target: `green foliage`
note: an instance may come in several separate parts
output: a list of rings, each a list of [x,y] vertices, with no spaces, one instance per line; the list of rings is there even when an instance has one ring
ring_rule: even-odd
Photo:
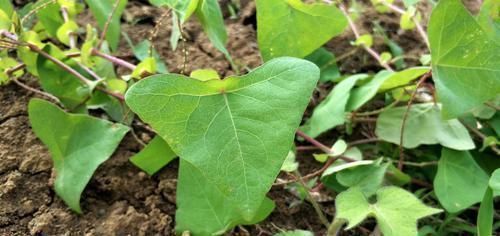
[[[443,105],[443,116],[447,118],[453,118],[465,113],[500,94],[500,45],[495,37],[487,32],[481,23],[468,12],[460,1],[446,0],[438,3],[431,16],[428,29],[432,58],[433,76],[436,86],[438,99]]]
[[[46,91],[58,97],[65,106],[70,110],[74,109],[83,104],[85,100],[87,100],[91,92],[90,88],[88,84],[84,84],[74,75],[68,73],[63,69],[47,58],[39,55],[36,62],[37,70],[42,88]],[[65,56],[63,52],[54,45],[49,44],[43,48],[43,51],[60,60],[72,68],[77,68],[74,60]]]
[[[441,144],[442,146],[457,150],[467,150],[474,149],[475,146],[467,130],[457,119],[445,120],[441,120],[441,110],[439,105],[435,105],[431,103],[426,103],[422,104],[416,104],[410,107],[403,137],[403,146],[407,148],[414,148],[424,144]],[[376,133],[379,138],[391,143],[398,144],[400,143],[402,123],[407,107],[399,107],[389,109],[381,113],[377,121]]]
[[[301,116],[308,102],[309,95],[319,79],[319,69],[313,64],[303,60],[288,58],[280,58],[267,63],[244,76],[227,78],[223,80],[214,80],[202,81],[172,74],[153,76],[137,83],[129,89],[126,95],[127,104],[145,121],[150,124],[183,160],[197,168],[213,188],[217,188],[228,201],[237,203],[238,211],[245,220],[251,220],[255,215],[265,196],[281,167],[291,145],[295,131],[299,124]],[[181,204],[178,210],[183,211]]]
[[[109,22],[107,30],[105,37],[111,48],[114,52],[117,49],[119,41],[120,35],[120,19],[128,0],[85,0],[93,14],[100,28],[104,29],[108,20],[110,14],[113,13],[113,10],[117,1],[119,1],[117,6],[111,19]]]
[[[176,229],[178,232],[189,231],[195,235],[213,235],[221,234],[237,225],[246,224],[254,224],[264,219],[271,213],[274,208],[273,201],[262,195],[256,209],[253,209],[254,213],[249,218],[241,208],[241,202],[232,199],[212,182],[198,168],[187,161],[181,156],[181,160],[178,181],[177,194]],[[254,194],[250,196],[258,196]]]
[[[481,201],[488,185],[488,176],[477,164],[469,153],[464,151],[456,151],[448,149],[443,149],[438,166],[438,170],[434,182],[435,193],[441,204],[448,212],[455,213],[465,209],[476,203]]]
[[[494,223],[494,200],[500,193],[499,150],[500,118],[499,114],[500,20],[498,0],[485,0],[477,16],[471,15],[458,0],[440,0],[433,12],[428,27],[430,55],[419,47],[427,44],[423,23],[428,22],[417,0],[403,0],[404,6],[391,0],[370,0],[376,11],[397,14],[400,19],[400,29],[418,32],[420,43],[396,37],[374,19],[374,32],[365,22],[355,22],[365,16],[367,2],[351,1],[256,0],[257,40],[264,65],[253,69],[240,57],[236,65],[225,47],[228,39],[223,11],[228,7],[231,23],[255,23],[238,1],[196,0],[149,0],[156,6],[168,8],[172,23],[170,41],[174,57],[185,56],[185,64],[193,61],[187,50],[174,50],[182,36],[187,45],[199,42],[191,30],[183,32],[183,25],[193,14],[216,49],[224,54],[233,69],[203,69],[187,64],[190,77],[169,72],[164,61],[149,40],[141,39],[136,45],[123,33],[139,63],[135,65],[112,55],[120,40],[120,20],[128,0],[43,0],[28,4],[20,9],[9,1],[0,0],[0,84],[13,83],[57,102],[65,111],[46,101],[33,98],[27,111],[35,133],[49,149],[55,166],[55,191],[72,210],[80,212],[80,196],[98,166],[110,157],[127,131],[133,126],[139,134],[146,132],[156,136],[139,152],[130,158],[132,164],[152,176],[179,155],[179,173],[176,194],[176,230],[179,235],[222,235],[236,226],[257,224],[271,214],[275,205],[266,195],[272,186],[281,186],[298,197],[289,206],[311,203],[325,227],[328,221],[322,214],[323,185],[334,192],[336,206],[334,219],[328,229],[328,235],[336,235],[347,220],[349,230],[372,216],[383,235],[417,235],[418,220],[441,211],[424,205],[419,198],[445,209],[448,213],[427,219],[418,235],[494,234],[500,225]],[[99,29],[90,24],[82,25],[79,18],[84,10],[92,13]],[[278,235],[310,235],[317,233],[302,230],[286,231],[277,228]],[[350,32],[325,45],[331,38],[344,32],[349,18],[355,37]],[[301,166],[306,155],[317,161],[317,169]],[[417,49],[405,54],[408,42],[414,43]],[[22,84],[33,79],[40,84],[40,88],[30,83]],[[372,221],[362,227],[375,230]],[[471,207],[480,202],[479,213]],[[240,76],[239,68],[250,72]],[[338,42],[349,47],[339,50]],[[386,51],[379,51],[382,40]],[[407,67],[419,62],[424,66]],[[221,79],[219,72],[230,77]],[[280,171],[289,172],[277,178]]]
[[[265,62],[275,57],[288,56],[302,58],[310,54],[317,49],[334,36],[340,34],[347,25],[347,21],[341,12],[333,5],[327,5],[322,3],[306,4],[299,0],[257,0],[257,17],[258,41],[262,58]],[[314,37],[304,37],[309,35],[314,35]]]
[[[163,167],[165,166],[177,156],[171,149],[169,145],[159,136],[155,136],[148,144],[145,148],[144,148],[138,153],[129,159],[131,162],[149,175],[153,175]]]
[[[326,49],[321,47],[309,55],[304,58],[314,63],[319,67],[321,71],[320,80],[322,82],[333,81],[337,80],[340,76],[340,72],[337,64],[335,55]]]
[[[429,207],[424,204],[412,194],[402,189],[395,187],[386,187],[378,190],[376,194],[377,198],[376,203],[370,203],[359,188],[351,188],[337,196],[336,203],[337,214],[335,219],[345,220],[349,222],[347,229],[352,228],[363,221],[366,217],[375,217],[382,233],[387,236],[408,235],[417,235],[417,220],[421,218],[441,212],[441,210]]]
[[[56,106],[46,101],[38,99],[32,99],[29,104],[29,116],[33,131],[42,141],[48,148],[51,154],[57,174],[57,176],[54,184],[56,193],[61,197],[70,208],[77,212],[81,213],[80,203],[80,196],[97,167],[110,157],[120,142],[124,135],[128,132],[129,128],[122,125],[84,115],[67,114]]]
[[[318,105],[315,109],[312,116],[301,129],[307,134],[313,137],[316,137],[322,133],[336,126],[344,124],[346,120],[345,115],[346,107],[350,97],[350,91],[355,85],[358,80],[366,79],[368,76],[363,74],[359,74],[347,78],[340,82],[327,97],[327,98]]]

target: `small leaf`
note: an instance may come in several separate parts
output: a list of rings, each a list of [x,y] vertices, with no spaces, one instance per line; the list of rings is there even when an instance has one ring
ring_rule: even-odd
[[[341,184],[346,187],[359,187],[365,196],[370,196],[374,194],[381,186],[389,163],[381,164],[379,160],[378,162],[374,162],[369,165],[361,165],[351,168],[345,169],[341,171],[336,175],[337,181]]]
[[[338,162],[341,164],[338,164],[332,165],[325,170],[322,175],[323,177],[326,176],[339,172],[346,169],[353,168],[359,166],[366,165],[370,165],[374,163],[374,161],[372,160],[359,160],[361,161],[347,162]]]
[[[332,151],[331,156],[339,156],[343,154],[347,149],[348,145],[347,144],[344,140],[340,139],[336,141],[332,147]]]
[[[78,29],[79,28],[75,21],[67,21],[58,29],[56,34],[58,39],[64,44],[68,46],[70,45],[70,35],[75,33]]]
[[[228,60],[232,63],[231,57],[225,46],[227,39],[227,34],[221,10],[217,0],[200,0],[196,9],[195,14],[197,18],[201,24],[208,37],[214,46],[216,48],[224,54]]]
[[[299,0],[257,0],[257,34],[259,47],[263,60],[266,61],[276,57],[287,56],[302,58],[310,54],[321,46],[333,37],[342,33],[347,25],[347,21],[340,10],[335,7],[334,4],[329,5],[322,3],[306,4]],[[315,37],[306,37],[313,35]]]
[[[355,85],[358,80],[366,79],[369,75],[359,74],[347,78],[336,85],[334,89],[330,93],[314,110],[313,114],[310,119],[306,121],[305,125],[301,127],[301,130],[308,135],[312,137],[316,137],[322,133],[336,126],[344,124],[346,120],[345,116],[346,106],[349,99],[350,91]]]
[[[378,93],[382,92],[395,88],[405,85],[418,78],[430,71],[430,67],[411,67],[413,68],[404,69],[406,70],[396,72],[390,75],[382,84],[378,89]]]
[[[417,235],[417,221],[422,218],[441,212],[441,210],[429,207],[425,205],[417,198],[412,194],[400,188],[394,187],[385,187],[378,190],[376,194],[377,198],[377,203],[370,204],[359,188],[355,187],[341,193],[336,197],[336,204],[337,214],[336,219],[343,219],[349,222],[347,229],[351,229],[369,216],[375,217],[382,233],[386,236],[413,235]]]
[[[139,63],[132,73],[132,77],[137,79],[141,79],[144,77],[155,73],[157,69],[156,66],[157,65],[156,60],[152,57],[147,57],[149,58],[145,58],[141,63]]]
[[[359,38],[358,37],[354,43],[355,46],[360,46],[371,47],[373,44],[373,36],[369,34],[363,34],[365,35],[361,35]]]
[[[413,13],[410,8],[402,14],[400,18],[400,25],[401,29],[406,30],[411,30],[415,28],[416,26],[416,25],[413,21],[412,16],[413,18],[415,11],[413,7]]]
[[[437,197],[442,206],[449,212],[454,213],[465,209],[476,203],[481,201],[488,185],[488,175],[481,169],[468,152],[461,152],[443,148],[441,156],[438,165],[438,170],[434,182],[434,189]]]
[[[195,70],[190,73],[190,77],[202,81],[214,80],[219,80],[220,78],[219,74],[215,70],[211,69],[197,69],[199,70]]]
[[[389,63],[392,58],[392,54],[388,52],[383,52],[380,56],[382,63],[386,63],[385,64]]]
[[[159,136],[155,136],[142,151],[130,158],[131,162],[149,175],[154,175],[158,171],[165,166],[177,156],[171,149],[169,145]]]
[[[406,122],[403,140],[403,146],[406,148],[415,148],[421,145],[425,144],[429,145],[434,144],[440,144],[451,149],[462,150],[467,150],[474,149],[475,146],[466,128],[456,119],[448,120],[442,120],[440,106],[429,103],[417,104],[412,105],[409,111]],[[404,115],[408,107],[403,107],[391,108],[381,113],[377,119],[376,134],[380,139],[396,144],[400,144],[401,129]]]
[[[34,132],[49,149],[56,170],[55,191],[64,201],[70,208],[81,214],[81,209],[79,203],[81,194],[87,184],[98,166],[109,158],[129,129],[128,127],[85,115],[68,114],[49,102],[39,99],[32,99],[29,104],[29,118]]]
[[[319,162],[322,163],[326,162],[328,160],[329,156],[328,154],[313,154],[314,159]]]
[[[300,163],[296,162],[296,155],[294,151],[292,150],[290,150],[281,168],[281,171],[290,172],[296,171]]]

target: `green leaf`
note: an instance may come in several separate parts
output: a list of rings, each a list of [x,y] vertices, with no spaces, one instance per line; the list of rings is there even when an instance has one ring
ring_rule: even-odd
[[[412,105],[409,111],[405,126],[403,141],[404,148],[415,148],[423,144],[431,145],[434,144],[440,144],[451,149],[462,150],[467,150],[474,149],[475,146],[467,130],[457,119],[447,120],[442,120],[440,106],[430,103],[416,104]],[[377,124],[375,134],[381,139],[396,144],[400,144],[401,129],[404,115],[408,107],[404,106],[402,107],[392,108],[385,111],[380,114],[377,120]]]
[[[290,149],[297,128],[319,76],[319,69],[313,64],[307,61],[293,58],[280,58],[271,61],[243,76],[235,76],[220,80],[201,81],[180,75],[170,74],[153,76],[140,81],[132,86],[126,94],[126,102],[141,119],[150,124],[181,158],[197,168],[211,184],[218,189],[231,200],[238,203],[239,210],[246,220],[253,218],[265,195],[271,186],[281,167]]]
[[[127,105],[115,98],[100,91],[95,91],[90,99],[86,104],[88,109],[102,109],[110,116],[112,120],[125,124],[131,124],[134,118],[134,115],[127,106]]]
[[[392,74],[393,73],[385,70],[382,70],[375,75],[370,81],[363,85],[352,90],[346,107],[346,111],[352,111],[356,110],[372,99],[377,93],[377,92],[384,82],[389,79]]]
[[[6,13],[7,16],[11,16],[14,12],[14,8],[11,2],[11,0],[0,0],[0,10],[1,10]]]
[[[447,118],[453,118],[465,113],[500,94],[500,42],[483,29],[480,24],[465,8],[460,1],[446,0],[438,3],[431,16],[428,29],[432,57],[433,77],[437,91],[437,98],[443,105],[443,116]]]
[[[489,187],[492,189],[496,192],[500,192],[500,169],[496,169],[492,174],[489,180]]]
[[[337,181],[341,184],[346,187],[359,187],[365,196],[370,196],[374,194],[381,186],[384,179],[385,173],[390,163],[381,164],[380,161],[369,165],[362,165],[351,168],[345,169],[341,171],[336,175]]]
[[[311,231],[299,230],[295,230],[291,231],[283,232],[273,235],[276,236],[314,236],[314,235]]]
[[[335,57],[333,53],[322,47],[305,57],[305,59],[310,61],[314,63],[319,67],[321,72],[320,79],[321,82],[334,81],[340,77],[340,71],[337,65]]]
[[[340,139],[334,143],[334,144],[331,149],[332,149],[331,157],[332,156],[339,156],[341,155],[347,150],[348,146],[346,142],[344,140]]]
[[[198,7],[199,0],[150,0],[150,3],[156,6],[167,6],[173,10],[182,23],[183,23],[193,14],[196,9],[197,5]]]
[[[265,61],[282,56],[289,56],[302,58],[310,54],[321,46],[333,37],[342,33],[347,25],[347,21],[340,10],[333,5],[329,5],[322,3],[306,4],[299,0],[257,0],[257,30],[258,42],[262,57]]]
[[[197,69],[199,70],[194,70],[190,73],[190,77],[196,79],[203,81],[214,80],[214,79],[219,81],[220,77],[216,70],[210,69]]]
[[[147,40],[143,40],[143,41],[134,46],[131,43],[130,45],[136,58],[142,61],[150,57],[151,42]],[[168,73],[167,67],[158,53],[154,47],[152,50],[152,56],[156,62],[156,67],[159,73]]]
[[[207,33],[208,37],[214,46],[216,48],[224,54],[228,60],[232,62],[231,57],[225,46],[227,39],[227,35],[221,10],[217,0],[200,0],[196,9],[195,14],[197,18],[200,22],[205,32]]]
[[[371,47],[373,44],[373,36],[369,34],[365,34],[363,35],[362,35],[358,38],[356,40],[353,44],[356,46],[360,46]]]
[[[50,0],[41,0],[37,1],[33,7],[35,9],[40,6],[45,6],[36,12],[38,19],[41,23],[49,36],[53,37],[57,37],[57,31],[62,24],[64,24],[64,20],[62,17],[60,10],[60,5],[56,1]]]
[[[56,170],[55,191],[64,201],[70,208],[81,214],[81,209],[79,203],[81,194],[87,184],[98,166],[109,158],[129,129],[128,127],[85,115],[66,113],[54,105],[46,101],[39,99],[32,99],[29,104],[29,118],[34,132],[49,149]]]
[[[290,172],[296,171],[299,165],[299,164],[296,160],[296,155],[294,151],[292,150],[290,150],[281,168],[281,171]]]
[[[303,132],[312,137],[317,137],[322,133],[330,129],[343,124],[346,120],[345,116],[346,106],[349,99],[350,91],[354,86],[358,80],[366,79],[369,75],[361,74],[354,75],[344,80],[337,84],[330,94],[315,108],[311,117],[301,128]]]
[[[370,204],[359,188],[355,187],[339,194],[336,199],[336,204],[337,214],[336,219],[343,219],[349,222],[347,229],[350,229],[362,222],[366,218],[370,216],[375,217],[382,233],[386,236],[413,235],[417,235],[417,221],[422,218],[441,212],[441,210],[429,207],[425,205],[411,193],[397,187],[385,187],[378,190],[376,195],[377,199],[377,203]]]
[[[141,79],[146,75],[150,75],[156,73],[157,69],[156,67],[157,65],[155,58],[151,57],[147,57],[149,58],[145,58],[141,63],[140,62],[134,70],[131,75],[132,77],[137,79]]]
[[[154,175],[158,171],[165,166],[177,156],[171,149],[169,145],[159,136],[155,136],[142,151],[130,158],[130,161],[135,165],[150,175]]]
[[[500,14],[498,10],[500,6],[500,2],[497,0],[485,0],[481,6],[481,8],[478,16],[477,17],[478,22],[479,22],[485,31],[498,39],[500,39]]]
[[[478,236],[488,236],[493,235],[494,206],[493,197],[493,191],[492,189],[488,187],[485,192],[479,210],[477,218],[477,226]]]
[[[443,148],[441,156],[438,165],[438,170],[434,182],[434,189],[437,197],[442,206],[449,212],[454,213],[465,209],[476,203],[481,201],[488,185],[488,175],[481,169],[468,152],[461,152]]]
[[[44,90],[54,95],[60,99],[64,106],[71,110],[82,104],[90,95],[90,91],[89,87],[81,82],[78,78],[64,70],[53,62],[42,56],[38,56],[36,64],[41,86]],[[77,68],[75,61],[65,56],[63,52],[54,45],[49,44],[43,48],[43,51],[60,60],[67,65],[75,69]]]
[[[72,21],[67,21],[69,22],[65,22],[61,27],[60,26],[56,33],[58,39],[64,44],[68,46],[70,45],[70,35],[75,33],[78,29],[79,28],[76,22]]]
[[[107,31],[105,37],[112,51],[114,51],[117,49],[120,38],[120,19],[123,12],[127,4],[128,0],[119,0],[119,2],[115,12],[109,23]],[[103,30],[109,16],[113,10],[116,0],[85,0],[97,22],[100,29]]]
[[[375,162],[372,160],[362,160],[351,162],[345,162],[341,160],[337,160],[334,164],[330,165],[322,174],[322,177],[328,176],[346,169],[352,168],[360,166],[369,165],[373,164]]]
[[[274,208],[274,204],[269,198],[261,198],[255,215],[250,219],[245,219],[238,207],[239,202],[234,202],[207,179],[200,169],[186,161],[181,159],[180,164],[177,191],[176,232],[190,231],[194,235],[219,235],[236,226],[242,224],[255,224],[263,220],[271,213]]]
[[[382,92],[405,85],[418,78],[430,71],[430,67],[413,67],[404,70],[393,73],[384,81],[380,87],[379,86],[378,92]]]

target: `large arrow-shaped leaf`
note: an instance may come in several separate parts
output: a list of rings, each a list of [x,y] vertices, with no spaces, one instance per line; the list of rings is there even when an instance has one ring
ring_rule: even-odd
[[[227,78],[223,80],[210,80],[205,82],[179,75],[171,74],[152,76],[133,85],[126,95],[126,102],[145,122],[149,123],[180,157],[193,165],[230,200],[238,203],[244,219],[249,220],[253,217],[278,173],[294,139],[294,135],[310,97],[311,93],[319,78],[319,69],[313,64],[307,61],[293,58],[280,58],[271,61],[244,76]]]
[[[449,118],[453,118],[476,107],[500,94],[500,42],[494,38],[494,34],[489,33],[481,25],[465,8],[459,0],[445,0],[440,2],[434,10],[431,17],[428,30],[432,56],[433,76],[436,84],[438,100],[443,104],[443,116]]]
[[[97,167],[110,157],[124,136],[130,128],[120,124],[115,124],[108,121],[80,114],[69,114],[65,112],[49,102],[38,99],[32,99],[29,104],[29,117],[34,132],[48,148],[52,156],[56,170],[55,191],[66,203],[72,209],[80,213],[81,211],[79,204],[81,194]]]
[[[305,57],[324,44],[334,36],[342,33],[344,29],[347,25],[347,21],[340,10],[333,5],[329,5],[321,3],[310,4],[306,4],[299,0],[256,0],[257,7],[258,41],[263,60],[268,60],[277,57],[284,56]]]

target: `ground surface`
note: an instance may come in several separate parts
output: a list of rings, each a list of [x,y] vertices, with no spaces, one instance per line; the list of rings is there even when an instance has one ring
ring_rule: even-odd
[[[83,194],[82,201],[83,215],[77,215],[71,212],[55,194],[52,188],[53,176],[52,163],[47,150],[31,131],[26,109],[29,99],[35,95],[12,84],[0,88],[0,235],[169,235],[174,233],[175,194],[177,163],[172,163],[153,177],[149,177],[131,164],[127,159],[140,150],[141,146],[129,133],[113,156],[98,169]],[[282,229],[301,229],[310,230],[321,236],[325,228],[320,224],[312,207],[308,203],[294,204],[298,198],[282,187],[277,186],[272,189],[269,196],[276,201],[277,208],[268,219],[258,225],[235,229],[231,234],[236,235],[270,235]],[[255,11],[253,4],[242,1],[243,9],[239,19],[226,21],[229,35],[228,48],[237,63],[253,68],[261,64],[256,41]],[[231,74],[230,66],[223,57],[210,43],[198,24],[194,20],[185,26],[184,30],[187,35],[186,49],[188,53],[186,71],[201,68],[213,68],[223,75]],[[411,56],[417,57],[423,52],[425,47],[416,33],[398,31],[399,18],[393,14],[380,15],[368,9],[358,25],[363,30],[370,30],[376,20],[389,32],[387,32],[405,51],[409,58],[406,62],[410,65],[418,63]],[[339,57],[345,57],[340,63],[341,70],[345,73],[374,72],[380,69],[372,59],[361,50],[356,50],[348,43],[354,38],[348,29],[344,34],[328,43],[327,47]],[[164,10],[155,9],[139,1],[131,1],[127,9],[125,19],[135,21],[135,25],[124,20],[123,28],[135,43],[145,39]],[[161,29],[154,43],[172,72],[179,72],[183,69],[184,56],[180,49],[172,52],[168,43],[170,28],[168,20]],[[308,173],[320,167],[315,163],[307,152],[298,158],[301,163],[301,172]],[[123,42],[117,55],[128,60],[135,60],[127,44]],[[311,107],[326,95],[331,86],[323,86],[315,94]],[[151,134],[137,127],[138,136],[146,142],[151,138]],[[333,214],[333,201],[321,203],[327,213]],[[335,131],[322,137],[324,142],[331,143],[336,135]],[[387,50],[379,38],[374,47],[379,51]],[[92,22],[91,16],[84,14],[80,21]],[[36,82],[27,81],[29,84],[36,87]]]

